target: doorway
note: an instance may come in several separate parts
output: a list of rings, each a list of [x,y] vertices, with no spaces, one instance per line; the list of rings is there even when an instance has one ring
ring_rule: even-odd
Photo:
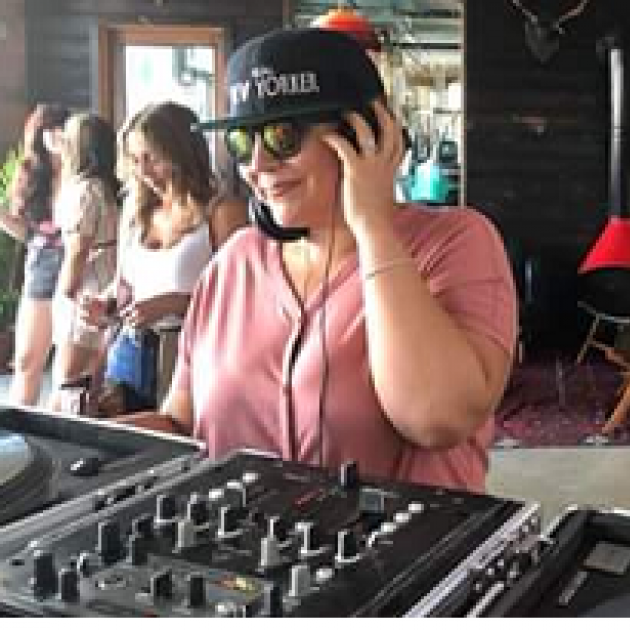
[[[213,27],[150,25],[99,25],[98,30],[98,73],[97,100],[99,112],[118,129],[125,119],[148,103],[170,100],[189,106],[202,119],[212,118],[222,114],[223,104],[219,88],[222,84],[225,67],[225,33],[223,28]],[[209,135],[208,139],[215,168],[224,162],[223,156],[215,156],[214,137]]]

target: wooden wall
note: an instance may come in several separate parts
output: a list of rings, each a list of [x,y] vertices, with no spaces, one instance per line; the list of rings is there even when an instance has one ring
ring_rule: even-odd
[[[234,45],[256,33],[267,30],[282,23],[284,0],[266,0],[262,2],[252,2],[248,0],[212,1],[204,0],[56,0],[26,0],[27,15],[28,65],[28,98],[30,102],[52,99],[63,99],[66,104],[75,107],[91,107],[92,82],[94,78],[93,29],[99,21],[122,24],[150,23],[159,24],[214,25],[226,28]]]
[[[1,0],[0,5],[0,162],[3,161],[6,151],[19,140],[26,113],[26,58],[24,0]]]
[[[597,41],[618,26],[627,31],[630,24],[630,3],[613,0],[591,0],[582,14],[565,23],[559,50],[546,64],[537,60],[525,44],[524,17],[508,0],[467,0],[465,28],[465,147],[467,201],[492,217],[500,228],[511,251],[531,258],[530,298],[535,300],[541,338],[552,344],[564,336],[571,343],[583,333],[576,306],[580,288],[576,272],[579,262],[601,230],[606,218],[608,191],[609,85],[607,60],[597,55]],[[522,4],[539,14],[546,8],[556,16],[577,5],[577,0],[528,0]]]

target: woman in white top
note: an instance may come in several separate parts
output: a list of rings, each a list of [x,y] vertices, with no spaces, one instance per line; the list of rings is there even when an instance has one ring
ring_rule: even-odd
[[[112,282],[116,267],[116,242],[118,226],[117,198],[119,183],[115,174],[116,147],[115,134],[110,124],[99,116],[91,113],[78,113],[69,118],[63,130],[57,130],[47,135],[47,145],[60,155],[62,164],[60,189],[53,208],[55,223],[60,228],[64,251],[56,292],[53,301],[53,340],[55,347],[55,357],[53,367],[53,390],[50,401],[51,409],[61,409],[60,387],[84,376],[94,377],[103,341],[103,332],[96,327],[85,323],[79,315],[77,304],[84,296],[99,294]]]
[[[195,283],[214,252],[237,228],[246,224],[246,202],[222,196],[211,170],[208,146],[203,134],[192,130],[198,119],[189,108],[171,101],[145,107],[131,119],[119,136],[123,169],[127,167],[129,187],[119,238],[119,262],[116,282],[101,299],[86,298],[83,303],[85,320],[93,324],[113,315],[120,323],[121,329],[108,351],[105,372],[106,381],[124,383],[128,392],[127,405],[133,409],[155,408],[156,404],[156,342],[150,331],[162,324],[178,323],[183,318]]]

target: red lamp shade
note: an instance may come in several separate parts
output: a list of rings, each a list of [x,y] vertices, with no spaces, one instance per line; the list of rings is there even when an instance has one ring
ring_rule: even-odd
[[[367,50],[379,52],[382,48],[376,32],[371,23],[364,17],[350,8],[338,7],[340,8],[330,10],[325,14],[317,18],[312,22],[312,26],[343,32],[357,39],[362,46]]]
[[[630,218],[615,216],[610,216],[604,230],[586,256],[579,269],[579,273],[585,273],[598,269],[619,267],[630,268]]]

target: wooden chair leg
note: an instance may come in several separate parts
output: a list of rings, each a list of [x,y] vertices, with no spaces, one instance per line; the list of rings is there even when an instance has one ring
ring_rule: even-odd
[[[581,363],[588,349],[592,343],[595,337],[596,332],[600,322],[600,318],[597,314],[594,318],[593,322],[576,358],[575,363],[577,366]]]
[[[619,426],[624,423],[630,411],[630,382],[626,382],[625,387],[621,396],[611,415],[605,424],[602,429],[602,433],[606,434],[611,432]]]

